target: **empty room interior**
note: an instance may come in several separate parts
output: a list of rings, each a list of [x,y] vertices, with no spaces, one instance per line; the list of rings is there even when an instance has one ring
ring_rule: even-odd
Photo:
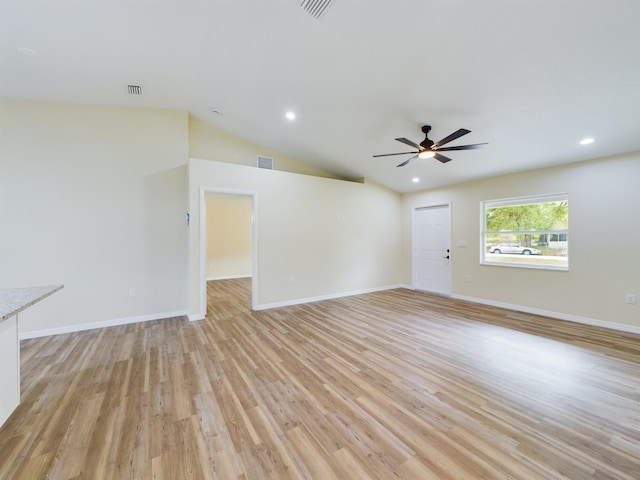
[[[637,0],[540,2],[410,0],[405,2],[333,0],[55,2],[7,0],[0,5],[0,359],[0,478],[9,480],[232,479],[636,479],[640,477],[640,6]]]

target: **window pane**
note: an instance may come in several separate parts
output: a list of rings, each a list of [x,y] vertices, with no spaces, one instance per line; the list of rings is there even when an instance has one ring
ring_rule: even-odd
[[[548,202],[531,204],[490,207],[486,209],[486,231],[530,231],[563,230],[568,228],[568,201],[560,202]]]
[[[482,263],[537,268],[568,269],[568,199],[566,195],[551,197],[531,197],[498,201],[483,202],[484,227],[483,240]]]

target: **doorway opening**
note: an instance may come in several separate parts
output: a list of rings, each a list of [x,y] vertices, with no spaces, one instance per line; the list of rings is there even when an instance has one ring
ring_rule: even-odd
[[[257,196],[255,192],[235,191],[206,188],[201,188],[200,203],[200,298],[202,315],[206,318],[208,306],[222,306],[224,302],[233,297],[234,301],[246,302],[247,309],[256,309],[257,297],[257,228],[256,213]]]

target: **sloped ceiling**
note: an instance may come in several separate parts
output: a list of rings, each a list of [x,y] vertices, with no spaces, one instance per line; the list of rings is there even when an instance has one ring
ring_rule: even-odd
[[[44,1],[3,0],[0,4],[0,99],[185,109],[199,119],[257,143],[345,177],[366,177],[402,193],[495,175],[640,150],[640,2],[636,0],[334,0],[319,21],[300,7],[300,0]],[[449,153],[453,161],[443,165],[433,159],[416,161],[404,168],[395,166],[410,155],[374,159],[371,155],[411,150],[393,139],[404,136],[420,143],[424,123],[433,127],[430,137],[435,141],[462,127],[473,131],[450,145],[489,142],[487,149]],[[143,96],[127,95],[127,84],[143,85]],[[578,144],[585,136],[596,139],[589,147]],[[296,121],[287,121],[285,111],[296,111]]]

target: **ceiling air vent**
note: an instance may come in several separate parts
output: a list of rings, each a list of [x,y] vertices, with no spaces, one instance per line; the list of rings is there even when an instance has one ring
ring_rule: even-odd
[[[128,85],[128,94],[131,95],[142,95],[142,86],[140,85]]]
[[[333,0],[298,0],[298,4],[308,13],[316,19],[320,20]]]
[[[273,170],[273,158],[268,157],[259,155],[257,157],[257,166],[258,168],[267,169]]]

